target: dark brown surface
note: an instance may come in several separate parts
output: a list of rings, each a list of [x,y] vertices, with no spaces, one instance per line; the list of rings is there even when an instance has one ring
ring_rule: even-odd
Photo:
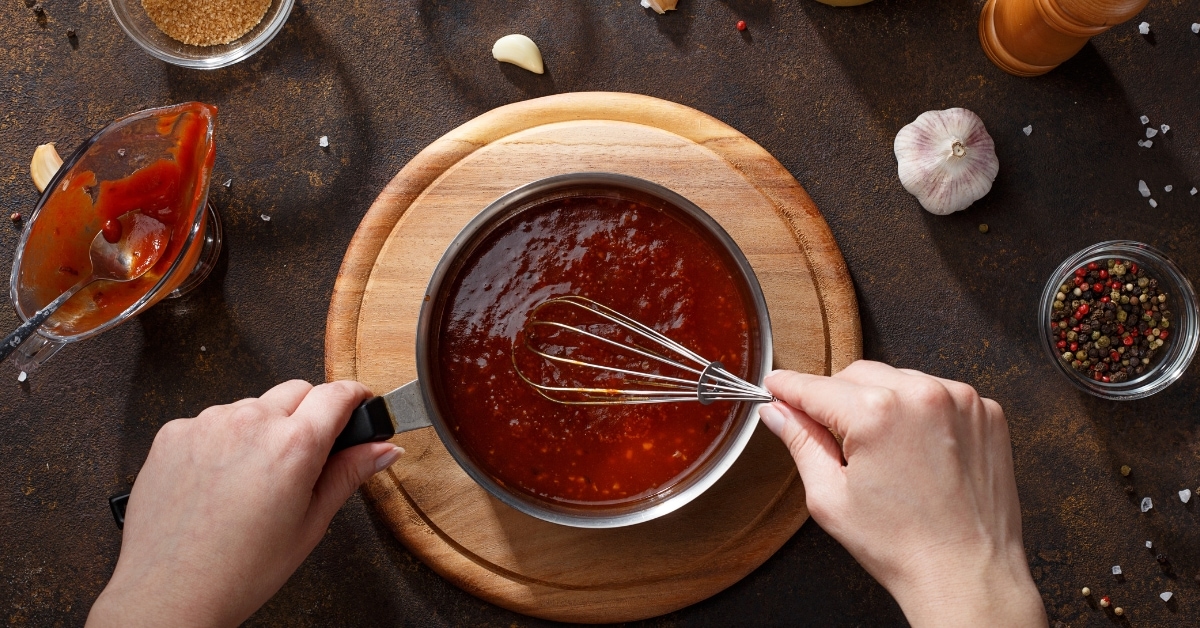
[[[833,9],[808,0],[682,1],[680,11],[657,17],[628,0],[617,2],[300,2],[280,37],[256,57],[233,68],[205,73],[169,67],[149,58],[119,31],[105,2],[48,2],[45,21],[15,0],[0,7],[0,203],[3,213],[28,210],[37,198],[26,169],[35,145],[57,140],[66,152],[114,117],[141,108],[198,98],[221,107],[217,164],[212,198],[224,215],[229,255],[201,290],[96,339],[66,349],[26,383],[0,384],[0,619],[14,625],[79,625],[111,571],[121,541],[107,511],[106,496],[129,485],[162,422],[260,391],[288,377],[321,378],[325,310],[343,250],[370,201],[407,159],[447,130],[490,108],[527,97],[576,90],[630,91],[674,100],[721,118],[760,143],[790,169],[822,209],[842,247],[859,291],[867,356],[967,381],[1002,403],[1010,418],[1030,562],[1051,619],[1071,626],[1194,625],[1200,620],[1200,506],[1180,504],[1175,491],[1200,486],[1200,385],[1195,366],[1176,385],[1149,400],[1119,404],[1094,399],[1065,386],[1034,340],[1035,303],[1045,278],[1059,261],[1084,245],[1118,236],[1142,240],[1164,249],[1193,279],[1200,270],[1196,223],[1200,201],[1186,192],[1200,181],[1200,39],[1187,29],[1200,15],[1194,2],[1160,2],[1087,46],[1077,57],[1040,79],[1014,79],[987,63],[975,38],[979,1],[880,0],[857,9]],[[326,540],[251,625],[543,625],[488,605],[450,586],[407,554],[355,496],[335,519]],[[817,526],[810,522],[763,568],[716,597],[646,625],[902,625],[899,607]],[[923,110],[962,105],[981,114],[996,142],[1002,168],[993,192],[963,214],[928,216],[898,184],[890,143],[896,131]],[[517,30],[542,46],[548,73],[538,78],[489,58],[493,40]],[[1141,113],[1173,129],[1147,150],[1138,147]],[[1085,584],[1127,609],[1120,621],[1078,596]],[[19,232],[7,224],[0,232],[5,269]],[[1160,204],[1153,210],[1137,193],[1137,179],[1149,182]],[[1170,568],[1159,567],[1144,541],[1171,556]],[[1138,513],[1142,496],[1154,497],[1155,511]],[[1139,37],[1135,23],[1151,23],[1154,37]],[[17,321],[5,307],[0,322],[7,329]],[[1114,563],[1126,571],[1122,582],[1108,575]],[[331,138],[328,152],[316,146],[320,134]],[[1116,471],[1124,463],[1135,469],[1127,480]],[[1176,594],[1168,605],[1156,597],[1166,589]]]

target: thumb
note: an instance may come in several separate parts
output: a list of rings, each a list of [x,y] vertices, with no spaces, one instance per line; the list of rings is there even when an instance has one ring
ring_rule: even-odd
[[[760,419],[788,447],[803,481],[810,506],[842,493],[840,487],[844,482],[842,471],[842,451],[832,433],[806,414],[782,402],[776,402],[760,407]]]
[[[404,449],[387,442],[382,442],[351,447],[329,458],[315,484],[309,510],[310,517],[316,518],[322,528],[326,526],[333,516],[360,485],[376,473],[385,469],[395,462],[405,453]]]

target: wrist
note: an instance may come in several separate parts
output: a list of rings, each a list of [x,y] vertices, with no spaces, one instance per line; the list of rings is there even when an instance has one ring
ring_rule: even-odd
[[[956,564],[952,561],[933,563],[935,571],[916,575],[888,588],[900,605],[911,625],[918,628],[925,626],[952,627],[956,626],[1045,627],[1047,623],[1044,605],[1029,572],[1022,549],[1016,555],[978,563]]]

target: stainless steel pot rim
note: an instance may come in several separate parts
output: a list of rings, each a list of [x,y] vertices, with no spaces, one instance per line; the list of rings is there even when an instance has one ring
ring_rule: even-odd
[[[606,188],[630,191],[653,197],[684,213],[724,248],[744,280],[754,306],[759,335],[758,380],[771,370],[772,358],[771,328],[765,298],[751,266],[732,237],[709,215],[686,198],[660,185],[627,175],[599,172],[582,172],[548,177],[519,187],[503,195],[479,213],[464,227],[447,248],[430,279],[417,326],[416,357],[418,376],[427,414],[444,445],[460,466],[473,480],[506,505],[531,516],[557,524],[585,528],[610,528],[630,525],[661,517],[686,505],[712,486],[734,463],[746,446],[758,423],[758,405],[751,405],[735,422],[730,433],[709,456],[709,460],[680,482],[683,488],[635,502],[625,508],[605,509],[554,504],[509,489],[480,469],[457,443],[439,412],[431,387],[436,375],[436,356],[431,355],[432,334],[436,333],[439,325],[438,296],[455,278],[456,265],[488,232],[488,228],[502,222],[534,201],[542,201],[556,192],[579,188]]]

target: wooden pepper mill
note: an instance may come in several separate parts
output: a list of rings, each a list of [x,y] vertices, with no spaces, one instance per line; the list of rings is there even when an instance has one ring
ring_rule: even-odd
[[[982,11],[979,26],[979,35],[984,52],[1001,69],[1018,76],[1036,76],[1048,72],[1077,53],[1090,38],[1132,18],[1147,4],[1149,0],[988,0]]]

